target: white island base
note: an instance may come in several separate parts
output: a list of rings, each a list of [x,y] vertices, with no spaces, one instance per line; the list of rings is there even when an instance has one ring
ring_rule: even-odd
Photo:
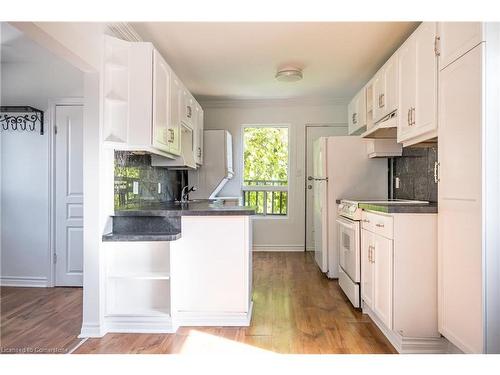
[[[105,242],[105,276],[106,290],[103,316],[104,328],[102,334],[111,332],[146,333],[173,333],[181,326],[250,326],[252,311],[252,233],[250,216],[231,215],[227,216],[209,215],[211,216],[182,216],[181,221],[182,238],[171,242],[153,241],[149,242],[131,241]]]

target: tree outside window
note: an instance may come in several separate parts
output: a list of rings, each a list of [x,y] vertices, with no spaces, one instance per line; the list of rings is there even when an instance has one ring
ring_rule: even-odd
[[[289,129],[285,126],[250,126],[243,127],[243,159],[244,163],[243,180],[244,203],[248,206],[255,206],[258,214],[265,215],[287,215],[288,209],[288,171],[289,149]]]

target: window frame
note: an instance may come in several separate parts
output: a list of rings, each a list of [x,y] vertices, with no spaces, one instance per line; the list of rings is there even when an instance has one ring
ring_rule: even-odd
[[[280,123],[275,124],[273,123],[261,123],[257,124],[242,124],[240,134],[241,163],[240,164],[241,171],[240,182],[240,188],[243,195],[246,191],[264,191],[268,192],[279,191],[287,192],[287,198],[286,215],[267,214],[264,209],[264,213],[257,213],[253,218],[262,219],[287,219],[290,215],[290,172],[291,150],[291,145],[290,141],[291,137],[290,132],[290,124]],[[288,155],[287,160],[287,186],[268,186],[264,185],[260,186],[256,185],[245,185],[244,175],[245,161],[244,156],[245,148],[244,137],[246,128],[286,128],[287,130]]]

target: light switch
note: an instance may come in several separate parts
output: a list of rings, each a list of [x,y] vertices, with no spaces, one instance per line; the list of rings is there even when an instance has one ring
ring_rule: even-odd
[[[133,181],[133,194],[137,194],[135,195],[139,194],[139,186],[138,181]]]
[[[395,188],[398,189],[400,188],[400,179],[399,177],[395,177]]]
[[[158,183],[158,194],[161,194],[162,189],[161,188],[161,183]]]

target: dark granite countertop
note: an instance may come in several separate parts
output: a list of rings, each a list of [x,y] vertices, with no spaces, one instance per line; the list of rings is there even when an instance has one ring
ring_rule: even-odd
[[[181,225],[181,216],[246,216],[255,214],[255,208],[241,206],[234,203],[219,201],[200,200],[182,204],[178,203],[150,203],[146,204],[125,206],[119,209],[115,210],[115,214],[111,218],[111,230],[102,236],[102,241],[174,241],[180,238],[182,234]]]
[[[102,236],[102,240],[107,242],[118,241],[124,241],[128,242],[139,241],[146,241],[144,242],[153,241],[174,241],[181,238],[181,233],[160,233],[130,233],[126,234],[114,233],[109,233]]]
[[[149,203],[140,205],[133,205],[125,206],[119,209],[115,210],[115,216],[197,216],[205,216],[220,215],[218,216],[233,215],[245,216],[248,215],[255,215],[255,208],[228,203],[221,201],[199,200],[186,203],[176,203],[172,202],[158,203]]]
[[[438,213],[438,208],[437,203],[433,202],[428,203],[416,204],[406,204],[398,203],[400,204],[388,203],[360,203],[359,207],[365,210],[375,211],[379,212],[388,213],[423,213],[427,214]]]

